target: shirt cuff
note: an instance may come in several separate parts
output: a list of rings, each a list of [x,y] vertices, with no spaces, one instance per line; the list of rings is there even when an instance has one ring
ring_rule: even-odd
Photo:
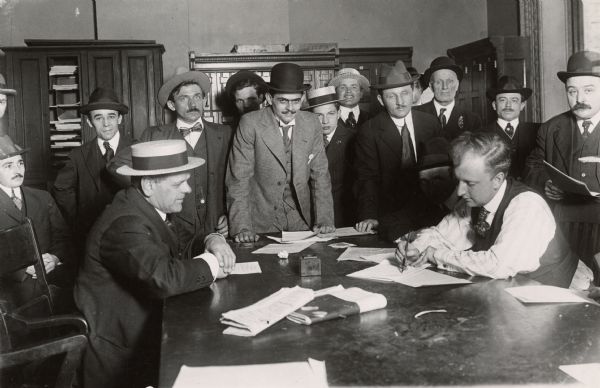
[[[214,238],[219,238],[223,240],[223,242],[227,242],[226,241],[225,237],[221,234],[217,232],[214,232],[207,235],[206,236],[204,240],[204,245],[206,246],[209,240],[210,240]]]
[[[202,259],[208,264],[211,271],[211,273],[213,277],[213,282],[216,280],[219,268],[219,266],[218,259],[212,254],[208,252],[205,252],[193,258],[196,259]]]

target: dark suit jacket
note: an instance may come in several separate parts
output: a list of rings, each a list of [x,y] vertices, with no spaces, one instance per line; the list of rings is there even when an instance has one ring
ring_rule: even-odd
[[[496,121],[483,128],[484,131],[496,133],[505,140],[512,146],[511,165],[509,175],[520,180],[523,178],[523,171],[525,167],[525,163],[527,158],[535,146],[535,141],[540,124],[539,123],[519,122],[512,139],[505,132]]]
[[[480,117],[474,113],[467,110],[455,103],[455,105],[452,111],[449,119],[446,125],[442,130],[443,136],[450,140],[454,139],[461,133],[465,131],[470,131],[472,132],[481,129],[482,125]],[[433,100],[425,104],[413,107],[416,110],[427,113],[434,116],[437,121],[437,114]]]
[[[377,219],[382,215],[399,209],[407,199],[413,195],[418,186],[417,174],[415,169],[405,170],[401,169],[402,153],[402,139],[399,131],[387,112],[382,112],[363,125],[358,132],[356,154],[357,184],[358,200],[358,220]],[[430,139],[441,135],[440,125],[436,118],[422,112],[411,110],[415,132],[415,137],[417,160],[422,156],[424,144]]]
[[[358,118],[357,122],[356,129],[360,128],[363,124],[373,117],[370,113],[370,112],[360,109],[359,117]],[[341,116],[338,121],[338,126],[341,125],[345,125],[345,123],[342,119]]]
[[[334,212],[335,226],[338,227],[354,225],[356,221],[356,202],[354,198],[353,190],[355,178],[354,163],[355,141],[355,131],[347,127],[340,121],[334,134],[326,150],[330,175],[334,208]]]
[[[207,146],[207,158],[206,162],[208,178],[207,185],[206,204],[202,204],[196,200],[197,194],[195,181],[196,177],[193,173],[188,182],[193,191],[184,199],[182,212],[176,215],[175,220],[182,233],[179,238],[183,241],[198,233],[205,234],[215,231],[218,219],[221,215],[226,214],[225,195],[225,172],[232,135],[232,129],[226,125],[211,123],[203,120],[204,129],[201,137],[206,136]],[[139,141],[143,142],[148,141],[172,139],[184,139],[174,123],[170,124],[151,127],[145,130],[140,137]],[[108,166],[111,174],[118,175],[115,171],[118,166],[131,163],[131,149],[127,148],[117,154]],[[198,209],[206,205],[206,220],[200,220]],[[189,156],[197,156],[195,150],[186,142]]]
[[[150,205],[136,189],[130,188],[118,193],[90,231],[84,261],[76,281],[74,293],[76,304],[83,313],[89,325],[89,343],[84,362],[84,382],[86,387],[136,386],[131,384],[156,369],[156,360],[148,359],[156,356],[160,341],[161,311],[163,298],[191,291],[210,285],[213,279],[208,263],[201,259],[195,260],[180,256],[175,234],[171,232],[154,207]],[[143,360],[148,370],[139,370],[143,365]]]

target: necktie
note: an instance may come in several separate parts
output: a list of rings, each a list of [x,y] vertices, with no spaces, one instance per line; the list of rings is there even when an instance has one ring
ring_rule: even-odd
[[[356,127],[357,123],[353,112],[351,111],[348,116],[345,123],[348,127],[353,129]]]
[[[407,126],[405,122],[401,130],[402,144],[402,168],[410,168],[415,166],[416,162],[415,154],[411,138],[410,133]]]
[[[174,223],[172,222],[170,213],[169,215],[168,213],[165,220],[165,223],[168,228],[173,234],[177,236],[176,228]]]
[[[289,148],[290,144],[290,139],[288,133],[289,128],[293,126],[289,125],[286,125],[288,126],[284,126],[280,127],[282,132],[283,143],[285,148]]]
[[[201,122],[197,122],[194,126],[186,128],[178,128],[181,134],[184,138],[192,132],[195,131],[202,131],[203,127]]]
[[[440,111],[439,117],[438,117],[441,124],[442,128],[447,124],[446,117],[444,114],[446,110],[446,108],[441,108]]]
[[[590,134],[589,129],[592,124],[592,122],[588,120],[584,120],[582,124],[584,131],[582,135],[584,139],[587,139]]]
[[[477,222],[474,227],[474,229],[479,236],[484,237],[486,233],[490,228],[490,226],[486,221],[486,219],[490,212],[485,209],[486,208],[481,207],[478,215]]]
[[[511,138],[512,138],[514,134],[514,130],[513,126],[509,123],[508,123],[505,128],[505,131],[507,135]]]
[[[11,192],[12,194],[11,198],[16,207],[20,210],[22,209],[22,200],[16,196],[15,189],[13,188]]]
[[[323,139],[324,147],[327,148],[329,144],[329,141],[327,135],[323,135]]]
[[[109,142],[108,141],[104,141],[103,145],[105,149],[104,160],[105,158],[106,163],[108,163],[114,156],[114,151],[111,147]]]

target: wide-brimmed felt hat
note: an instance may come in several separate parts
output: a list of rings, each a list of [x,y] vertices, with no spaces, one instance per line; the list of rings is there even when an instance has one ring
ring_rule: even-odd
[[[426,85],[430,83],[431,76],[434,72],[438,70],[447,69],[453,71],[457,76],[459,83],[463,77],[463,72],[461,68],[450,58],[445,56],[441,56],[434,59],[431,63],[429,68],[425,72],[423,76],[424,80],[423,80]]]
[[[96,88],[90,96],[87,104],[80,107],[80,113],[86,114],[94,110],[105,109],[114,110],[124,114],[128,113],[128,107],[125,105],[119,102],[115,92],[111,89],[101,88]]]
[[[270,81],[266,84],[271,92],[286,93],[301,93],[311,88],[311,84],[304,84],[304,74],[302,69],[299,65],[292,63],[285,62],[283,63],[279,63],[273,66],[271,70]]]
[[[447,139],[440,137],[434,137],[426,142],[423,147],[422,156],[417,166],[418,171],[426,170],[437,167],[447,166],[451,166],[452,162],[450,156],[449,157],[450,144]]]
[[[337,103],[344,100],[343,99],[339,99],[334,86],[329,86],[325,87],[309,90],[307,94],[307,100],[308,106],[302,109],[304,110],[308,110],[319,106],[328,104]]]
[[[383,63],[377,84],[371,86],[372,89],[380,90],[404,86],[411,84],[419,79],[419,75],[411,75],[408,71],[403,61],[401,60],[397,60],[393,67]]]
[[[199,85],[205,96],[209,93],[211,84],[210,79],[205,73],[198,71],[191,71],[184,67],[179,67],[175,70],[175,74],[165,82],[163,84],[160,88],[158,94],[158,98],[159,104],[163,107],[165,106],[171,93],[175,87],[184,82],[194,82]]]
[[[260,86],[266,87],[266,83],[262,77],[251,71],[247,70],[240,70],[229,78],[226,83],[225,89],[227,93],[231,95],[235,92],[235,88],[237,84],[243,81],[248,80]]]
[[[29,150],[21,147],[13,142],[13,141],[8,134],[8,122],[7,117],[0,117],[0,160],[6,159],[10,157],[25,153]]]
[[[163,175],[181,172],[193,169],[206,163],[204,159],[195,157],[189,157],[187,153],[186,140],[159,140],[153,141],[138,143],[131,145],[131,166],[127,165],[119,167],[116,171],[119,175],[134,176],[142,176]]]
[[[507,93],[517,93],[521,94],[522,98],[522,102],[526,101],[532,94],[532,89],[528,88],[522,86],[516,78],[509,76],[504,75],[498,79],[498,84],[497,88],[491,88],[485,93],[490,100],[494,100],[498,94]]]
[[[341,83],[342,79],[356,79],[359,83],[362,89],[369,89],[370,83],[368,79],[357,70],[353,68],[343,68],[329,81],[328,86],[333,86],[337,88]]]
[[[414,76],[418,75],[419,77],[419,79],[418,79],[421,89],[426,89],[428,85],[424,82],[424,79],[423,74],[419,73],[417,69],[416,68],[411,66],[412,67],[407,67],[408,72],[412,75],[410,76]]]
[[[576,76],[593,76],[600,77],[600,53],[593,51],[580,51],[575,53],[569,58],[566,71],[561,71],[557,73],[558,77],[564,84],[568,78]]]
[[[16,93],[16,90],[7,87],[5,79],[3,75],[1,73],[0,75],[0,94],[13,95],[17,94]]]

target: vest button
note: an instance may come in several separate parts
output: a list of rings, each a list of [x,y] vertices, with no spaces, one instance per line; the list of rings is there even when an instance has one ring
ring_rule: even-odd
[[[581,176],[584,177],[587,175],[584,173],[582,173]]]

